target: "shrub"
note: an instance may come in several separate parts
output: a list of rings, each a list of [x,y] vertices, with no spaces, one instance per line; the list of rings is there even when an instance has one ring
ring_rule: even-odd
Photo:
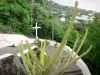
[[[96,15],[95,13],[95,18],[93,22],[89,22],[86,26],[87,26],[89,30],[89,34],[88,35],[85,43],[83,47],[81,52],[80,53],[80,54],[85,51],[87,51],[85,49],[89,47],[90,44],[94,46],[93,47],[89,53],[87,54],[88,55],[83,58],[85,62],[88,66],[90,70],[93,75],[100,75],[100,70],[99,72],[100,68],[99,65],[100,67],[100,58],[97,57],[100,57],[100,49],[99,51],[100,47],[100,15],[98,12]]]
[[[13,31],[14,32],[18,32],[19,33],[20,32],[24,34],[28,35],[32,34],[32,29],[30,23],[30,8],[28,2],[27,4],[27,0],[13,0],[15,1],[11,0],[4,0],[0,1],[0,22],[2,23],[6,26],[11,26],[11,27]]]

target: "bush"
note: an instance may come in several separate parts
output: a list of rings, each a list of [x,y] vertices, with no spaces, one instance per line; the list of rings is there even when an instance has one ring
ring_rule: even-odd
[[[93,75],[100,75],[100,57],[99,59],[100,55],[100,49],[99,51],[100,47],[100,15],[98,12],[96,15],[95,13],[95,18],[93,22],[89,22],[86,26],[87,26],[89,30],[89,34],[88,35],[85,43],[82,49],[80,54],[85,51],[87,50],[84,50],[90,46],[88,45],[93,45],[93,47],[91,51],[87,54],[88,55],[83,58],[86,63],[88,66],[90,70]],[[82,33],[84,33],[83,31]]]
[[[0,24],[0,32],[2,32],[2,30],[3,30],[5,26],[2,24]]]
[[[69,25],[66,26],[68,27],[64,26],[65,27],[57,26],[55,28],[55,39],[57,42],[61,42],[62,38],[63,39],[65,32],[66,34],[66,30],[67,30]],[[69,36],[67,45],[71,47],[72,48],[74,44],[74,42],[76,38],[76,30],[75,31],[74,28],[70,34],[70,38]]]
[[[27,3],[27,0],[13,0],[15,1],[11,0],[4,0],[0,1],[0,22],[1,22],[6,26],[11,26],[11,27],[13,31],[14,32],[18,32],[19,33],[20,32],[27,35],[31,35],[32,33],[32,29],[30,23],[30,10],[29,3]]]

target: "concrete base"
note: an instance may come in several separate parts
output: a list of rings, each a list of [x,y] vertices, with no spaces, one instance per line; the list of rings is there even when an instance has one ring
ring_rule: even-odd
[[[22,75],[22,74],[19,69],[17,65],[16,67],[16,64],[14,60],[14,56],[11,54],[3,54],[5,55],[1,55],[0,58],[0,75]]]

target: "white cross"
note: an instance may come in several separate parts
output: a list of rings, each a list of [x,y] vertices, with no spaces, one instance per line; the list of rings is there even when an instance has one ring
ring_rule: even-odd
[[[31,27],[34,28],[36,31],[36,39],[38,39],[37,32],[38,29],[42,27],[38,27],[37,24],[37,22],[35,27]]]

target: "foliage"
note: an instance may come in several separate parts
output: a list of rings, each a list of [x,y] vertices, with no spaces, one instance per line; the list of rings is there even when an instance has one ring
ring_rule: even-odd
[[[40,4],[43,5],[44,4],[44,0],[36,0],[35,2]]]
[[[2,30],[3,30],[5,26],[2,24],[0,24],[0,32],[2,32]]]
[[[89,34],[88,35],[85,43],[80,54],[84,51],[87,51],[85,49],[89,47],[90,44],[94,46],[93,47],[91,51],[90,50],[89,54],[86,54],[88,55],[83,58],[86,63],[90,69],[93,75],[100,75],[100,70],[99,72],[100,68],[99,65],[100,67],[100,57],[99,59],[100,55],[100,49],[99,51],[100,47],[100,13],[96,13],[95,16],[94,21],[92,22],[90,22],[85,26],[88,27],[89,31]],[[83,31],[80,33],[84,33],[84,29]]]
[[[73,27],[73,24],[77,14],[77,9],[78,3],[76,0],[75,5],[75,7],[73,13],[72,20],[66,32],[65,36],[64,36],[62,41],[59,47],[55,50],[54,54],[50,57],[48,57],[45,53],[46,42],[44,41],[39,44],[41,44],[40,47],[38,47],[40,50],[39,58],[37,58],[37,56],[35,52],[35,51],[32,50],[28,42],[29,41],[26,41],[26,45],[29,51],[27,54],[24,54],[23,51],[24,50],[23,46],[23,42],[22,41],[19,45],[19,50],[22,57],[23,64],[20,62],[18,58],[17,59],[19,64],[25,75],[63,75],[63,74],[69,66],[77,60],[79,59],[89,52],[92,46],[90,46],[88,50],[78,57],[77,56],[77,55],[79,52],[85,40],[88,33],[88,30],[86,30],[86,32],[79,47],[78,48],[77,50],[76,48],[79,38],[79,34],[77,33],[76,32],[77,38],[73,47],[73,49],[69,56],[66,55],[63,61],[61,63],[61,57],[60,55],[67,42],[69,36],[71,31],[72,31]],[[74,50],[76,49],[76,54],[74,54]],[[45,64],[45,61],[47,61],[47,64]],[[68,60],[66,59],[67,57],[68,59]],[[48,59],[50,60],[45,60]]]
[[[13,33],[14,32],[21,32],[25,34],[31,34],[32,33],[32,29],[30,25],[29,26],[30,22],[30,14],[29,10],[30,12],[29,3],[28,5],[27,0],[13,0],[15,1],[11,0],[4,0],[0,1],[0,22],[7,26],[12,26]]]
[[[51,39],[52,31],[52,25],[54,25],[54,37],[55,35],[54,40],[56,40],[57,42],[61,42],[61,40],[62,40],[67,28],[68,28],[68,24],[61,22],[59,18],[57,16],[53,16],[47,8],[48,7],[45,7],[38,3],[35,3],[34,12],[34,26],[37,21],[39,27],[40,25],[41,27],[42,28],[38,30],[39,34],[38,35],[40,38]],[[75,30],[74,29],[72,33],[71,31],[71,35],[70,33],[71,37],[69,37],[68,41],[68,45],[72,47],[76,38],[75,34]]]
[[[52,38],[50,37],[51,33],[51,29],[52,25],[51,18],[52,16],[50,12],[46,9],[44,9],[46,8],[38,3],[35,3],[34,14],[34,26],[37,21],[39,27],[40,25],[42,29],[39,30],[39,36],[42,38]]]
[[[58,25],[55,26],[55,39],[57,42],[61,42],[62,38],[63,39],[65,32],[66,34],[66,30],[67,30],[69,25],[67,24],[66,24],[62,26],[58,24]],[[74,28],[70,34],[70,38],[69,36],[67,45],[71,47],[72,48],[74,44],[74,42],[76,38],[76,30]]]

